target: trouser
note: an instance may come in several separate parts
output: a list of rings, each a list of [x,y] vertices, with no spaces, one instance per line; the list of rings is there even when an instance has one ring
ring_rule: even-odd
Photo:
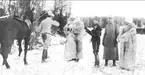
[[[93,40],[92,42],[92,46],[95,59],[95,66],[98,65],[99,65],[99,54],[98,56],[100,42],[99,40],[97,41],[98,40]]]
[[[97,40],[93,41],[92,42],[93,53],[95,54],[98,54],[99,50],[99,44],[100,46],[99,42],[101,41],[95,41]]]
[[[77,35],[75,35],[75,39],[74,40],[76,44],[76,53],[77,59],[80,59],[82,56],[81,52],[82,50],[82,41],[81,36]]]
[[[51,43],[52,37],[51,39],[51,34],[45,33],[43,33],[42,36],[44,47],[43,47],[42,60],[43,62],[46,58],[47,60],[47,51]]]

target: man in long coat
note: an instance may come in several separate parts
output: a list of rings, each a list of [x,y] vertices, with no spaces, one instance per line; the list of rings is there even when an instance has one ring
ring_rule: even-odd
[[[72,18],[68,19],[68,23],[67,24],[64,28],[64,30],[67,35],[67,41],[65,45],[65,49],[64,54],[65,59],[69,61],[74,61],[78,62],[82,57],[82,35],[84,31],[84,24],[81,20],[80,22],[80,19],[75,17],[70,17]]]
[[[76,44],[76,61],[79,61],[80,58],[81,60],[82,56],[82,35],[84,31],[84,23],[82,21],[81,22],[79,18],[76,18],[74,21],[74,23],[72,27],[72,31],[74,35],[74,40]]]
[[[105,59],[105,66],[109,65],[108,64],[108,60],[113,60],[113,66],[116,66],[116,60],[118,60],[118,53],[117,42],[116,38],[117,38],[119,32],[118,29],[118,25],[115,24],[113,18],[111,17],[108,18],[108,23],[105,27],[105,31],[103,39],[104,52],[103,59]]]

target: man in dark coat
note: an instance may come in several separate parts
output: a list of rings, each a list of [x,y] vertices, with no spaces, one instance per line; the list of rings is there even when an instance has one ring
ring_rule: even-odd
[[[99,56],[98,55],[100,43],[101,30],[102,30],[100,26],[99,25],[99,18],[98,17],[94,17],[93,22],[93,27],[94,25],[93,30],[89,31],[91,30],[89,30],[85,27],[87,33],[91,35],[92,36],[91,40],[92,42],[93,51],[95,58],[95,65],[94,66],[96,66],[96,65],[99,66]]]
[[[117,40],[116,40],[119,33],[119,29],[117,28],[119,28],[117,24],[115,24],[113,18],[111,17],[108,18],[108,23],[105,27],[105,31],[103,39],[104,52],[103,59],[105,59],[105,66],[109,65],[108,64],[108,60],[113,60],[113,66],[116,66],[116,60],[118,60],[118,51],[117,44]]]

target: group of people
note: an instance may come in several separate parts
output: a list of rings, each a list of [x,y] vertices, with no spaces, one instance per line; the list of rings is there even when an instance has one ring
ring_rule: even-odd
[[[106,26],[105,27],[105,32],[103,36],[102,46],[103,45],[104,46],[104,50],[103,59],[105,59],[105,66],[108,66],[108,61],[111,60],[113,61],[113,66],[116,66],[116,61],[119,60],[120,62],[120,68],[128,70],[134,70],[135,61],[136,41],[136,29],[133,23],[130,21],[126,19],[123,23],[122,25],[119,25],[114,22],[113,17],[108,17],[107,22],[108,22]],[[74,61],[78,62],[82,57],[82,53],[83,49],[82,44],[83,33],[86,31],[88,34],[92,36],[91,40],[92,44],[93,54],[94,54],[95,62],[94,66],[98,66],[100,65],[99,58],[99,54],[98,56],[100,43],[101,37],[100,39],[102,29],[99,24],[100,24],[100,18],[98,17],[94,17],[93,20],[93,29],[91,30],[88,29],[80,19],[75,17],[72,17],[68,19],[68,22],[64,28],[64,31],[66,35],[66,41],[65,45],[64,58],[68,61]],[[51,41],[51,26],[54,25],[59,26],[59,24],[57,21],[53,21],[52,19],[53,15],[51,15],[41,22],[37,30],[37,31],[42,33],[42,37],[44,44],[44,48],[42,54],[42,62],[46,62],[44,61],[48,58],[47,54],[47,51],[50,45]],[[120,53],[119,52],[120,49]],[[120,55],[120,58],[119,56]]]
[[[104,53],[103,57],[105,60],[105,66],[109,65],[108,64],[108,60],[113,60],[113,66],[116,66],[116,60],[119,60],[119,64],[120,68],[128,70],[134,70],[135,65],[136,51],[136,27],[132,20],[132,18],[129,18],[125,19],[125,20],[122,25],[119,25],[115,24],[113,18],[109,17],[108,19],[108,23],[105,27],[105,31],[103,39],[103,43],[102,43],[104,47]],[[120,53],[119,52],[120,49]],[[120,58],[119,56],[120,55]]]

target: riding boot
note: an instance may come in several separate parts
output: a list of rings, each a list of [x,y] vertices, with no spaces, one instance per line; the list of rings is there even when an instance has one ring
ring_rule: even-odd
[[[100,63],[99,60],[99,55],[97,54],[95,54],[95,67],[97,65],[98,67]]]
[[[98,65],[97,64],[97,59],[96,54],[94,54],[95,59],[95,63],[94,66]]]
[[[46,62],[45,61],[47,58],[47,50],[45,49],[43,49],[42,58],[42,62]]]
[[[105,66],[108,66],[108,60],[105,60]]]
[[[79,59],[76,59],[76,62],[79,62]]]
[[[113,60],[113,66],[116,66],[116,62],[117,61]]]

